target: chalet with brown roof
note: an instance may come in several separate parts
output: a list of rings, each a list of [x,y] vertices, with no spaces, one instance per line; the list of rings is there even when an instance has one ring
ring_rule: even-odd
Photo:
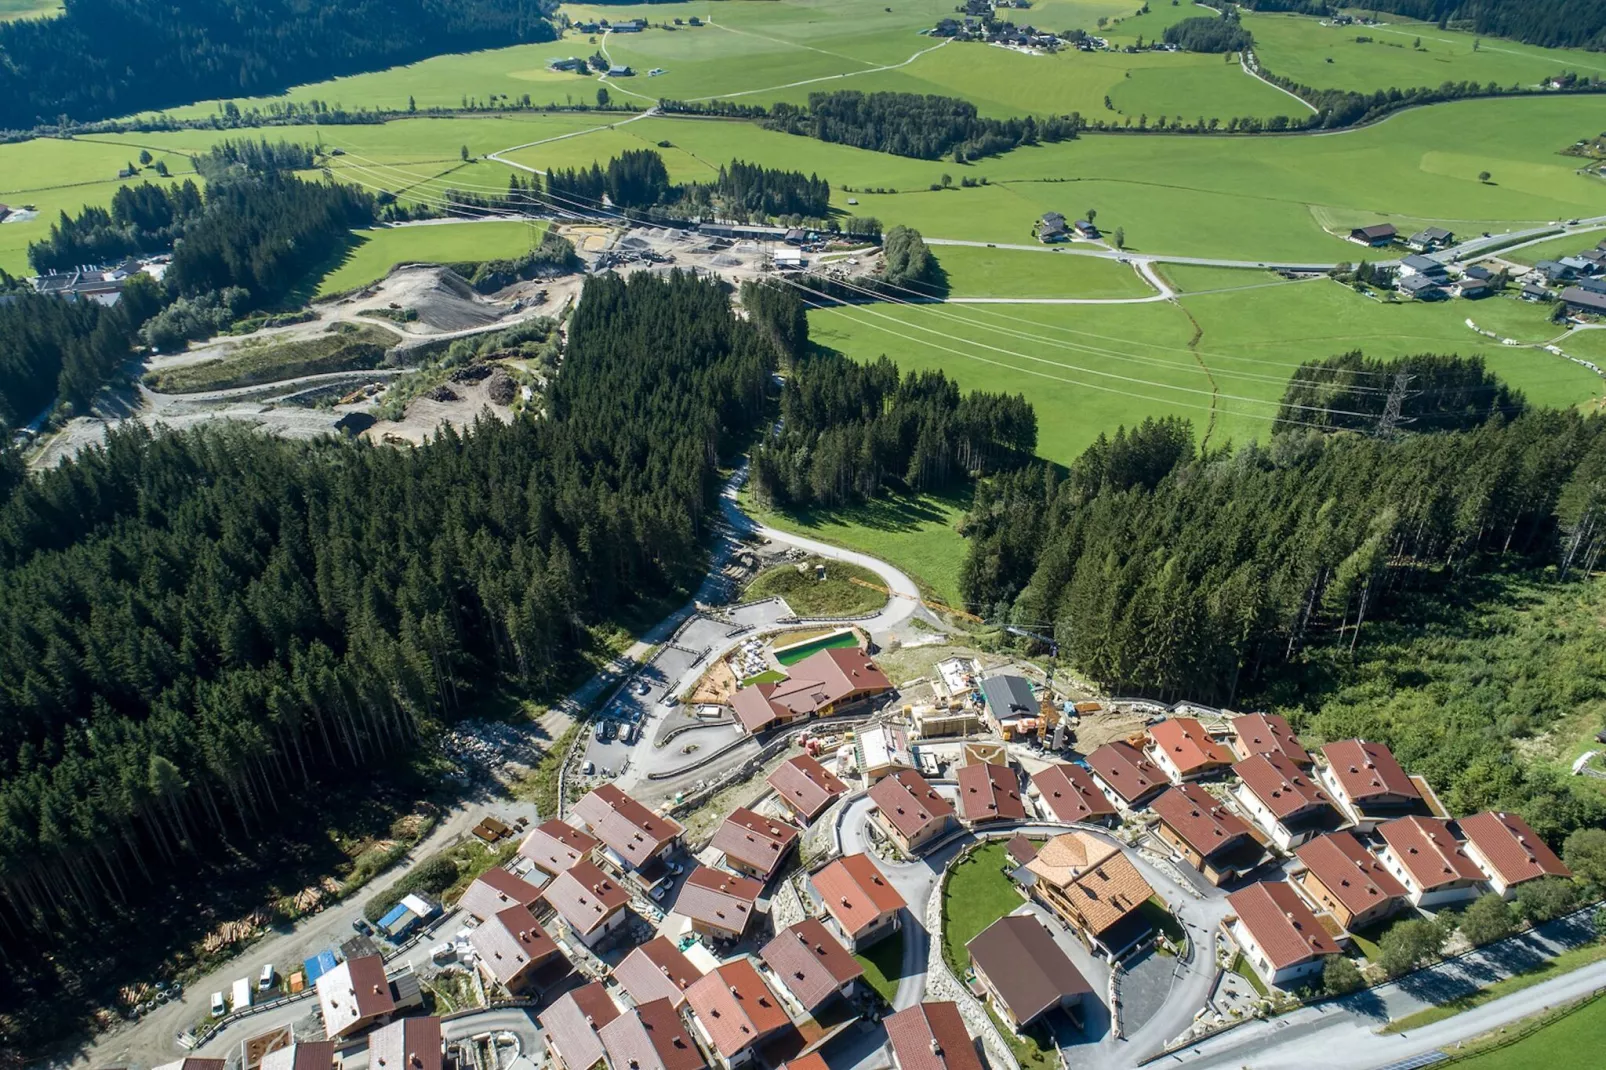
[[[375,954],[349,958],[318,977],[316,987],[328,1037],[337,1040],[346,1039],[372,1025],[387,1019],[395,1011],[395,1003],[381,957]]]
[[[545,968],[563,962],[557,947],[526,906],[513,905],[495,914],[471,932],[470,941],[477,955],[479,967],[489,980],[504,987],[509,993],[517,996],[538,993],[543,986],[538,979]],[[557,971],[548,971],[554,979],[567,973],[567,968]]]
[[[883,778],[870,789],[868,796],[877,808],[877,816],[883,828],[906,853],[912,854],[954,828],[956,824],[954,807],[918,773],[911,770],[901,770]]]
[[[1257,754],[1277,753],[1302,767],[1313,765],[1313,758],[1294,733],[1283,716],[1272,714],[1251,714],[1234,718],[1231,723],[1233,728],[1232,749],[1237,758],[1245,759]]]
[[[842,935],[847,948],[857,953],[900,928],[905,901],[867,854],[842,856],[811,876],[811,886]]]
[[[542,896],[541,889],[499,867],[493,867],[477,878],[459,900],[458,909],[483,922],[509,906],[532,907]]]
[[[1389,871],[1382,861],[1374,855],[1350,832],[1340,831],[1318,837],[1298,848],[1295,854],[1302,867],[1292,874],[1292,880],[1308,899],[1332,915],[1347,929],[1365,928],[1390,916],[1402,908],[1407,900],[1406,888]]]
[[[1254,822],[1279,849],[1286,852],[1320,834],[1333,831],[1346,824],[1346,820],[1326,792],[1319,787],[1308,772],[1278,750],[1255,754],[1231,767],[1241,781],[1234,793],[1238,801]]]
[[[766,817],[746,808],[738,807],[725,819],[712,838],[711,846],[724,854],[726,867],[765,883],[777,872],[799,841],[801,834],[799,829],[776,818]]]
[[[613,1070],[704,1070],[706,1061],[683,1021],[674,1003],[665,998],[641,1004],[620,1014],[597,1031]]]
[[[1148,936],[1152,929],[1142,913],[1142,907],[1154,894],[1153,890],[1121,848],[1087,832],[1076,831],[1051,838],[1039,848],[1035,857],[1024,866],[1032,894],[1073,927],[1090,949],[1113,959]]]
[[[1169,789],[1151,804],[1152,811],[1161,818],[1155,833],[1180,857],[1216,886],[1241,877],[1267,861],[1268,855],[1251,834],[1248,824],[1200,786],[1192,783]]]
[[[1347,740],[1328,744],[1321,749],[1326,763],[1317,770],[1321,784],[1341,807],[1360,832],[1368,832],[1381,821],[1413,815],[1425,816],[1430,812],[1421,794],[1385,745],[1359,740]]]
[[[265,1053],[255,1065],[255,1070],[335,1070],[337,1064],[334,1053],[334,1043],[329,1041],[299,1041]],[[248,1040],[247,1053],[244,1062],[247,1067],[252,1066]],[[369,1048],[372,1053],[375,1040],[382,1029],[370,1037]]]
[[[1385,843],[1380,856],[1391,874],[1403,884],[1413,906],[1428,907],[1473,898],[1481,894],[1485,874],[1454,835],[1447,820],[1412,816],[1380,824],[1376,830]]]
[[[1228,896],[1228,904],[1233,916],[1225,924],[1257,975],[1269,985],[1282,988],[1320,974],[1328,957],[1341,953],[1335,939],[1289,884],[1279,881],[1257,883]]]
[[[1196,718],[1170,718],[1150,727],[1148,731],[1150,743],[1148,753],[1174,784],[1211,777],[1224,772],[1232,763],[1232,755],[1224,746],[1212,738]]]
[[[777,796],[798,821],[805,825],[813,821],[848,790],[847,785],[809,755],[798,755],[781,764],[766,780],[775,791]]]
[[[761,949],[760,955],[782,987],[811,1015],[834,998],[851,994],[855,984],[864,976],[863,967],[818,919],[807,918],[780,932]]]
[[[1029,914],[1002,917],[966,944],[972,966],[993,1007],[1016,1032],[1024,1030],[1050,1012],[1059,1009],[1076,1010],[1092,988],[1036,917]]]
[[[442,1070],[445,1065],[445,1047],[441,1019],[435,1016],[403,1018],[381,1028],[370,1035],[368,1043],[368,1070]]]
[[[1141,808],[1169,786],[1167,775],[1139,750],[1127,742],[1117,741],[1099,747],[1086,757],[1097,785],[1110,801],[1122,810]]]
[[[1019,777],[1008,765],[985,763],[962,766],[957,773],[960,815],[965,824],[972,827],[998,821],[1021,822],[1026,818],[1025,804],[1020,792]]]
[[[596,948],[613,932],[625,924],[628,916],[627,907],[630,896],[615,880],[590,862],[581,862],[553,879],[545,891],[545,900],[572,933],[588,947]]]
[[[762,895],[763,886],[755,880],[723,872],[699,865],[689,875],[681,888],[673,909],[688,919],[696,932],[714,939],[732,941],[739,939],[744,934],[753,915],[756,901]]]
[[[762,1044],[791,1026],[790,1018],[749,959],[739,958],[723,964],[694,984],[686,993],[695,1030],[721,1067],[730,1068],[747,1064]]]
[[[615,980],[637,1005],[665,998],[677,1007],[684,1003],[686,990],[703,975],[668,937],[658,936],[632,950],[611,972]]]
[[[884,1023],[891,1046],[895,1070],[983,1070],[983,1066],[956,1002],[923,1002],[886,1017]]]
[[[534,828],[520,844],[519,854],[532,862],[534,866],[550,876],[563,872],[582,861],[589,860],[598,845],[597,839],[558,819],[551,819]]]
[[[601,844],[604,860],[619,870],[637,875],[652,874],[657,868],[651,864],[661,860],[675,847],[684,831],[683,827],[671,818],[657,815],[612,784],[604,784],[579,800],[570,811]],[[657,883],[654,877],[647,884]]]
[[[1118,819],[1118,810],[1098,787],[1091,772],[1078,765],[1063,763],[1048,766],[1031,777],[1031,793],[1037,797],[1039,814],[1045,819],[1066,823],[1080,822],[1110,824]]]
[[[589,1070],[605,1060],[606,1050],[600,1031],[619,1016],[620,1012],[601,982],[594,982],[566,993],[538,1016],[548,1053],[562,1070]]]
[[[832,648],[816,652],[787,669],[788,679],[778,683],[757,684],[738,690],[732,699],[732,706],[742,724],[750,733],[812,717],[829,717],[893,689],[890,681],[863,650],[855,648]]]
[[[1461,819],[1458,823],[1469,856],[1487,876],[1490,889],[1503,896],[1509,896],[1516,887],[1529,881],[1547,877],[1571,878],[1571,871],[1518,814],[1502,812],[1485,812]]]
[[[153,1070],[225,1070],[226,1060],[222,1059],[193,1057],[187,1057],[154,1067]]]

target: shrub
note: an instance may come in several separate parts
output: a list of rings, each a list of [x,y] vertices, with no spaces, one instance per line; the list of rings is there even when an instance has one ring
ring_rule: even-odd
[[[1361,988],[1364,982],[1359,970],[1351,959],[1336,954],[1327,960],[1323,973],[1324,986],[1327,993],[1335,996],[1349,993]]]
[[[1578,900],[1579,889],[1572,881],[1558,877],[1547,877],[1520,885],[1516,893],[1516,907],[1523,918],[1536,924],[1551,920],[1570,911]]]
[[[436,854],[425,860],[381,893],[370,899],[364,906],[364,916],[371,922],[376,922],[388,912],[406,895],[416,893],[438,895],[451,887],[458,877],[458,866],[448,855]]]
[[[1379,943],[1381,963],[1384,970],[1392,977],[1408,973],[1437,955],[1443,946],[1446,935],[1440,927],[1431,920],[1413,919],[1400,922],[1385,933]]]
[[[1515,919],[1510,907],[1499,894],[1490,893],[1481,897],[1469,906],[1460,920],[1460,929],[1474,945],[1482,945],[1502,938],[1510,934],[1515,926]]]

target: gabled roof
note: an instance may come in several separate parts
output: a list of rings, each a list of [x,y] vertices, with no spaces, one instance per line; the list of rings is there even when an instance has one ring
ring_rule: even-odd
[[[599,1029],[599,1035],[613,1070],[701,1070],[706,1064],[698,1047],[686,1029],[674,1004],[668,998],[648,1002],[620,1015]]]
[[[1397,232],[1393,224],[1381,223],[1352,229],[1351,234],[1364,236],[1370,239],[1374,239],[1386,237],[1393,237]]]
[[[1106,932],[1136,910],[1154,894],[1152,888],[1121,849],[1087,832],[1077,831],[1056,836],[1043,845],[1026,867],[1036,878],[1057,887],[1095,936]]]
[[[1006,721],[1022,717],[1036,717],[1039,713],[1039,704],[1028,681],[1019,675],[1004,674],[989,677],[981,680],[981,690],[989,710],[997,720]]]
[[[1426,274],[1441,273],[1446,270],[1444,265],[1439,261],[1425,255],[1413,253],[1401,259],[1401,265]]]
[[[1104,744],[1087,756],[1088,763],[1101,779],[1129,805],[1135,804],[1168,783],[1168,778],[1156,765],[1135,748],[1123,741]]]
[[[1274,971],[1300,964],[1317,957],[1339,953],[1339,948],[1308,907],[1289,884],[1280,881],[1257,883],[1230,895],[1227,900],[1230,908],[1267,957]]]
[[[755,731],[785,712],[793,716],[809,716],[856,693],[878,693],[892,689],[891,682],[864,651],[856,648],[831,648],[816,652],[787,669],[788,679],[779,683],[757,685],[739,690],[732,704],[750,731]],[[751,697],[738,704],[748,693],[757,691],[764,706]]]
[[[959,769],[957,776],[961,813],[964,819],[971,822],[998,820],[1020,821],[1025,819],[1025,806],[1019,790],[1019,780],[1013,769],[1003,765],[986,763],[965,766]]]
[[[825,907],[846,933],[855,934],[886,913],[902,910],[907,904],[877,867],[869,856],[863,853],[845,856],[832,862],[813,875],[811,880]]]
[[[1197,784],[1187,784],[1180,787],[1173,787],[1153,801],[1151,808],[1169,828],[1202,857],[1206,858],[1249,837],[1249,828],[1245,822]]]
[[[997,994],[1008,1005],[1017,1022],[1028,1022],[1066,997],[1085,995],[1091,991],[1089,984],[1036,918],[1030,914],[1002,917],[966,944],[973,961],[987,976]]]
[[[470,941],[481,961],[502,984],[506,985],[528,969],[539,966],[557,954],[557,947],[526,906],[515,905],[498,912],[471,932]]]
[[[718,928],[739,933],[744,931],[751,917],[754,905],[764,887],[754,880],[699,865],[686,879],[675,902],[674,910],[688,918]]]
[[[605,1058],[605,1048],[599,1032],[616,1018],[620,1012],[601,982],[593,982],[563,995],[538,1016],[539,1023],[546,1032],[548,1041],[555,1047],[567,1070],[587,1070]]]
[[[1233,759],[1229,751],[1210,736],[1196,718],[1172,718],[1149,727],[1149,735],[1156,750],[1165,754],[1184,777],[1200,771],[1230,765]]]
[[[1321,749],[1341,790],[1353,804],[1361,804],[1373,799],[1384,800],[1397,797],[1404,800],[1420,800],[1420,794],[1388,748],[1382,744],[1353,739],[1328,744]]]
[[[265,1054],[261,1059],[260,1070],[332,1070],[335,1064],[334,1053],[334,1043],[329,1041],[298,1041]],[[370,1038],[369,1049],[373,1051],[376,1034]]]
[[[1462,881],[1482,881],[1485,876],[1450,831],[1448,822],[1440,819],[1411,816],[1380,824],[1377,830],[1416,885],[1424,891],[1430,891]]]
[[[385,1025],[370,1035],[368,1043],[369,1070],[442,1070],[444,1063],[441,1018],[433,1016],[404,1018]]]
[[[1389,900],[1406,896],[1405,888],[1371,852],[1350,832],[1340,831],[1321,836],[1299,847],[1294,853],[1317,880],[1352,914],[1359,914]]]
[[[1234,765],[1233,772],[1241,778],[1245,787],[1280,821],[1315,807],[1333,807],[1332,801],[1304,770],[1279,752],[1257,754]]]
[[[350,958],[318,977],[316,986],[328,1036],[340,1037],[359,1023],[392,1012],[395,1006],[381,956],[373,954]]]
[[[547,873],[555,875],[588,858],[598,843],[597,839],[558,819],[551,819],[538,826],[529,833],[519,847],[519,853]]]
[[[582,862],[554,878],[545,891],[545,899],[570,926],[582,934],[591,934],[629,902],[629,894],[591,862]]]
[[[846,784],[827,770],[813,756],[799,755],[783,763],[766,780],[784,800],[811,821],[848,790]]]
[[[913,837],[934,821],[940,821],[955,814],[952,805],[918,773],[911,770],[899,770],[876,783],[867,794],[886,819],[905,837]]]
[[[1598,311],[1606,311],[1606,294],[1598,293],[1580,286],[1569,286],[1561,292],[1560,297],[1566,303]]]
[[[1239,753],[1245,756],[1264,753],[1280,753],[1297,764],[1308,767],[1312,761],[1311,755],[1295,735],[1284,717],[1273,714],[1251,714],[1234,718],[1232,724]]]
[[[604,784],[579,800],[571,811],[586,822],[600,841],[615,852],[631,866],[641,866],[684,832],[683,827],[671,818],[658,816],[612,784]]]
[[[1519,815],[1502,812],[1484,812],[1459,820],[1459,828],[1468,843],[1477,850],[1499,878],[1508,886],[1545,876],[1572,877],[1571,871]]]
[[[797,828],[777,818],[765,817],[749,809],[737,807],[716,830],[710,845],[722,852],[730,859],[743,863],[767,875],[772,875],[782,859],[802,834]]]
[[[898,1070],[983,1070],[972,1039],[955,1002],[925,1002],[887,1016],[884,1022]]]
[[[516,905],[527,907],[539,900],[543,894],[540,889],[500,867],[493,867],[476,879],[459,900],[458,908],[478,919],[484,921],[507,907]]]
[[[779,933],[762,948],[760,954],[778,979],[808,1011],[812,1011],[849,983],[863,976],[863,967],[816,918],[806,918]]]
[[[1032,782],[1055,819],[1062,822],[1088,821],[1115,814],[1116,809],[1097,787],[1088,771],[1080,766],[1072,764],[1054,764],[1033,775]]]
[[[684,1002],[685,990],[703,975],[667,937],[659,936],[632,950],[612,971],[613,977],[638,1005],[655,1000],[668,999],[677,1006]]]
[[[739,1054],[771,1033],[789,1024],[789,1017],[748,958],[739,958],[724,964],[695,983],[687,992],[687,1002],[715,1048],[727,1060]]]

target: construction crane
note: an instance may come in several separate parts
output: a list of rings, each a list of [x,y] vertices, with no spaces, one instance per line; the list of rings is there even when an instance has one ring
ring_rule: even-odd
[[[984,622],[981,617],[930,599],[922,599],[916,596],[894,591],[882,585],[863,580],[856,577],[849,577],[849,581],[854,584],[879,591],[891,597],[901,597],[921,602],[929,607],[961,618],[979,624]]]

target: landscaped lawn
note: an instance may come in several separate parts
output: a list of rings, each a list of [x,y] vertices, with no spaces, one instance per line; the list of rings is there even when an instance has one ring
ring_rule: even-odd
[[[1021,906],[1024,900],[1003,868],[1008,862],[1005,842],[985,844],[952,870],[944,891],[944,951],[947,961],[957,976],[962,978],[970,964],[966,944],[993,923]]]
[[[1269,996],[1269,992],[1265,984],[1256,973],[1244,955],[1240,952],[1235,958],[1232,971],[1244,978],[1262,998]]]
[[[873,612],[886,604],[888,596],[884,592],[866,584],[881,586],[880,577],[867,569],[845,562],[810,557],[799,565],[787,563],[766,570],[751,582],[741,596],[742,602],[781,596],[799,616],[854,616]],[[822,580],[816,578],[816,566],[825,567],[827,577]]]
[[[902,959],[904,947],[904,934],[902,928],[873,945],[863,953],[854,956],[865,970],[865,981],[889,1004],[893,1003],[902,975]]]
[[[458,223],[378,229],[355,232],[356,242],[341,264],[320,280],[316,294],[321,297],[353,290],[383,278],[398,264],[408,262],[450,263],[515,258],[539,245],[546,223],[500,222]]]
[[[1606,1049],[1606,1000],[1597,997],[1567,1014],[1542,1026],[1528,1036],[1504,1047],[1455,1062],[1459,1070],[1528,1070],[1543,1066],[1566,1067],[1587,1065]],[[1598,1053],[1594,1058],[1586,1055],[1591,1051]]]

